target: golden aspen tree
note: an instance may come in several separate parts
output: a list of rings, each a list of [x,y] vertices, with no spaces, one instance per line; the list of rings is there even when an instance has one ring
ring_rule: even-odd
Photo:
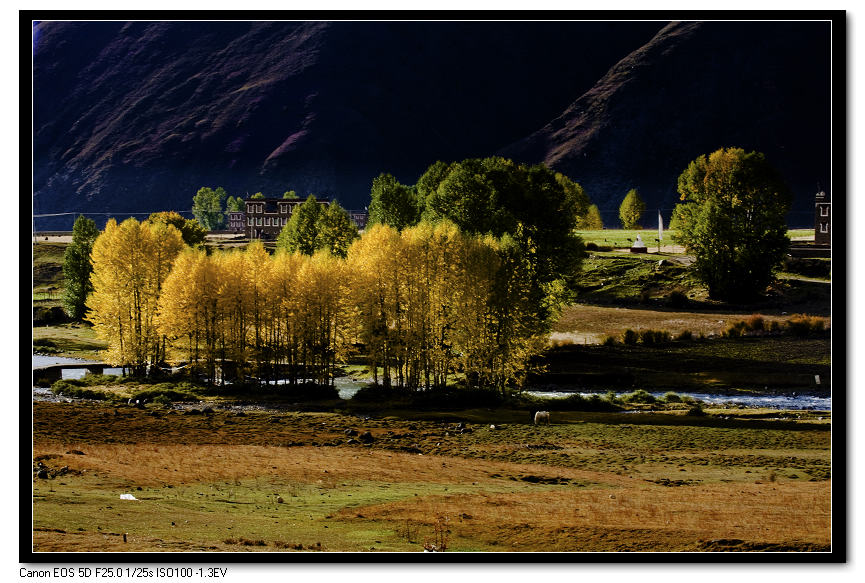
[[[182,338],[186,338],[189,360],[196,365],[202,357],[206,367],[206,376],[212,384],[216,379],[216,375],[221,324],[221,315],[218,310],[218,302],[219,274],[215,265],[217,256],[209,257],[204,251],[187,249],[177,257],[171,272],[164,282],[159,299],[159,313],[158,322],[160,332],[172,342]]]
[[[223,377],[234,381],[243,380],[249,365],[248,337],[251,326],[249,306],[251,302],[253,282],[245,272],[247,267],[245,253],[239,249],[216,255],[216,266],[220,283],[217,292],[217,310],[221,317],[221,329],[219,333],[219,343],[220,359],[222,363]]]
[[[271,263],[270,256],[260,240],[251,243],[246,249],[244,255],[244,262],[245,268],[242,275],[250,280],[246,287],[248,294],[248,315],[252,327],[250,340],[251,344],[252,358],[254,365],[254,376],[260,381],[263,373],[270,373],[271,354],[265,341],[267,323],[265,318],[267,303],[267,288],[270,277]]]
[[[144,374],[149,366],[164,359],[164,344],[156,326],[157,304],[161,286],[183,244],[180,232],[171,225],[152,226],[130,218],[117,225],[116,221],[110,219],[105,230],[95,241],[92,254],[94,270],[91,279],[94,291],[88,299],[88,320],[93,323],[96,334],[107,341],[109,346],[105,354],[106,361],[112,364],[131,368],[134,374]]]
[[[273,259],[273,267],[271,271],[272,281],[267,290],[268,317],[272,323],[272,342],[274,346],[276,364],[288,372],[289,380],[293,386],[297,383],[300,361],[299,345],[300,335],[298,316],[301,307],[299,294],[300,288],[299,277],[301,267],[305,260],[303,255],[278,249]]]
[[[355,277],[353,289],[354,302],[358,309],[358,318],[362,329],[361,338],[366,348],[369,366],[375,385],[379,384],[378,369],[382,369],[381,383],[389,389],[392,384],[391,370],[396,340],[396,321],[398,317],[398,289],[393,285],[401,242],[399,232],[395,229],[386,225],[374,225],[361,238],[353,243],[348,252],[348,266]]]

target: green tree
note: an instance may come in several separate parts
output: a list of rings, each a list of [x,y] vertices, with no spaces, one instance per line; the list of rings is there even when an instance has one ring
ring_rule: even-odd
[[[555,174],[556,182],[565,190],[566,196],[574,200],[576,205],[577,223],[582,222],[588,214],[591,203],[582,186],[561,173],[557,172]]]
[[[435,191],[426,200],[424,218],[433,222],[447,218],[467,233],[499,237],[510,234],[530,265],[531,278],[530,287],[531,301],[535,307],[534,316],[547,324],[562,302],[573,300],[584,251],[583,241],[575,232],[580,204],[576,188],[565,188],[550,169],[543,165],[527,166],[499,157],[482,159],[468,159],[454,165]]]
[[[630,189],[620,205],[619,214],[624,229],[640,229],[639,221],[642,215],[645,211],[646,206],[636,189]]]
[[[277,239],[277,248],[282,248],[290,252],[299,252],[306,255],[313,255],[319,246],[318,233],[320,215],[324,212],[314,196],[310,194],[306,201],[295,209],[287,223],[282,229]]]
[[[295,191],[293,190],[288,190],[290,191],[286,191],[283,195],[283,199],[297,199],[298,197]]]
[[[264,199],[266,197],[265,196],[262,192],[258,192],[254,194],[253,194],[250,198],[254,200]]]
[[[589,206],[586,214],[579,222],[579,228],[583,230],[601,230],[604,228],[603,223],[599,209],[595,203]]]
[[[707,285],[710,297],[730,301],[749,301],[765,291],[773,276],[773,271],[781,262],[789,245],[785,216],[792,203],[791,194],[780,175],[767,161],[762,153],[754,152],[746,153],[742,148],[728,148],[698,157],[678,177],[678,190],[681,202],[676,209],[678,232],[675,240],[695,256],[694,269],[699,279]]]
[[[234,211],[234,212],[243,211],[245,210],[245,205],[243,199],[239,197],[228,196],[226,200],[226,213]]]
[[[387,224],[399,230],[417,224],[420,218],[422,206],[415,189],[409,186],[401,184],[394,176],[383,172],[373,180],[371,191],[371,202],[369,206],[369,224]]]
[[[222,208],[222,204],[226,197],[226,192],[221,186],[215,190],[208,187],[201,187],[193,198],[192,212],[195,218],[206,230],[210,231],[219,229],[223,227],[225,223],[225,215]]]
[[[85,313],[87,296],[93,289],[90,279],[92,269],[91,254],[94,242],[100,233],[95,224],[92,220],[80,215],[74,223],[72,241],[64,253],[63,273],[64,277],[64,287],[62,301],[64,309],[68,316],[76,320],[82,319]]]
[[[445,163],[441,161],[437,161],[431,165],[417,181],[415,187],[419,201],[422,207],[425,207],[427,198],[435,192],[441,183],[450,173],[454,169],[458,166],[458,163]]]
[[[316,249],[326,249],[332,254],[342,258],[346,257],[348,249],[352,242],[359,237],[358,229],[347,213],[335,200],[320,212],[316,225],[317,234],[316,239]]]
[[[170,224],[179,230],[184,243],[192,248],[201,245],[204,241],[206,237],[207,231],[198,221],[190,219],[186,219],[178,213],[174,211],[165,211],[161,212],[153,213],[148,217],[147,222],[154,223]]]

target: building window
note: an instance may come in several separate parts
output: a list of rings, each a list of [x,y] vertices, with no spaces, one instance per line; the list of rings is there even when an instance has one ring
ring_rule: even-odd
[[[270,218],[268,217],[266,217],[264,221],[264,225],[266,226],[270,226]]]
[[[820,215],[826,217],[830,216],[829,215],[829,207],[827,206],[821,206],[820,209]]]
[[[828,223],[820,223],[820,232],[823,233],[828,233]]]
[[[258,217],[256,222],[257,226],[261,226],[262,224],[262,218],[260,217]]]
[[[253,226],[253,219],[254,218],[250,217],[248,219],[248,226]]]

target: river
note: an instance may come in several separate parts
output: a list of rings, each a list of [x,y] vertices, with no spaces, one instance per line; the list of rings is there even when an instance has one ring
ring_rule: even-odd
[[[762,408],[785,409],[831,410],[831,397],[822,397],[806,394],[774,395],[738,395],[734,396],[708,393],[680,392],[681,397],[690,397],[714,405],[726,404]],[[334,383],[341,399],[349,399],[363,387],[370,383],[371,379],[357,380],[347,376],[335,378]],[[86,361],[81,359],[41,355],[33,355],[33,367],[57,364],[78,364]],[[563,398],[575,394],[586,396],[598,393],[570,392],[542,390],[527,390],[526,394],[541,397]],[[62,378],[67,379],[81,378],[87,372],[83,369],[62,370]],[[52,393],[44,388],[34,388],[33,397],[38,400],[47,398]],[[120,368],[106,368],[104,374],[118,375],[122,372]],[[650,392],[655,398],[661,398],[666,392]]]

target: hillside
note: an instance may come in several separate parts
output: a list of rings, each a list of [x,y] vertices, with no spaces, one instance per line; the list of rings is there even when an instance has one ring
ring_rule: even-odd
[[[578,180],[601,209],[607,226],[618,224],[617,209],[628,189],[637,187],[650,209],[663,208],[667,220],[677,198],[676,181],[679,173],[696,157],[722,147],[737,146],[764,152],[785,177],[796,196],[790,224],[805,226],[813,223],[813,197],[818,185],[830,191],[830,86],[829,23],[779,22],[685,22],[666,25],[652,40],[617,63],[593,87],[535,133],[501,150],[502,154],[515,159],[544,163]],[[656,214],[647,213],[646,225],[651,225]]]
[[[533,131],[587,89],[614,63],[651,38],[664,23],[342,22],[44,22],[34,28],[34,202],[36,214],[75,211],[126,213],[174,208],[185,210],[198,187],[222,185],[234,196],[259,191],[278,196],[288,189],[334,197],[350,209],[366,206],[372,179],[384,170],[411,184],[432,161],[487,155]],[[69,228],[72,218],[40,219],[36,229]]]

